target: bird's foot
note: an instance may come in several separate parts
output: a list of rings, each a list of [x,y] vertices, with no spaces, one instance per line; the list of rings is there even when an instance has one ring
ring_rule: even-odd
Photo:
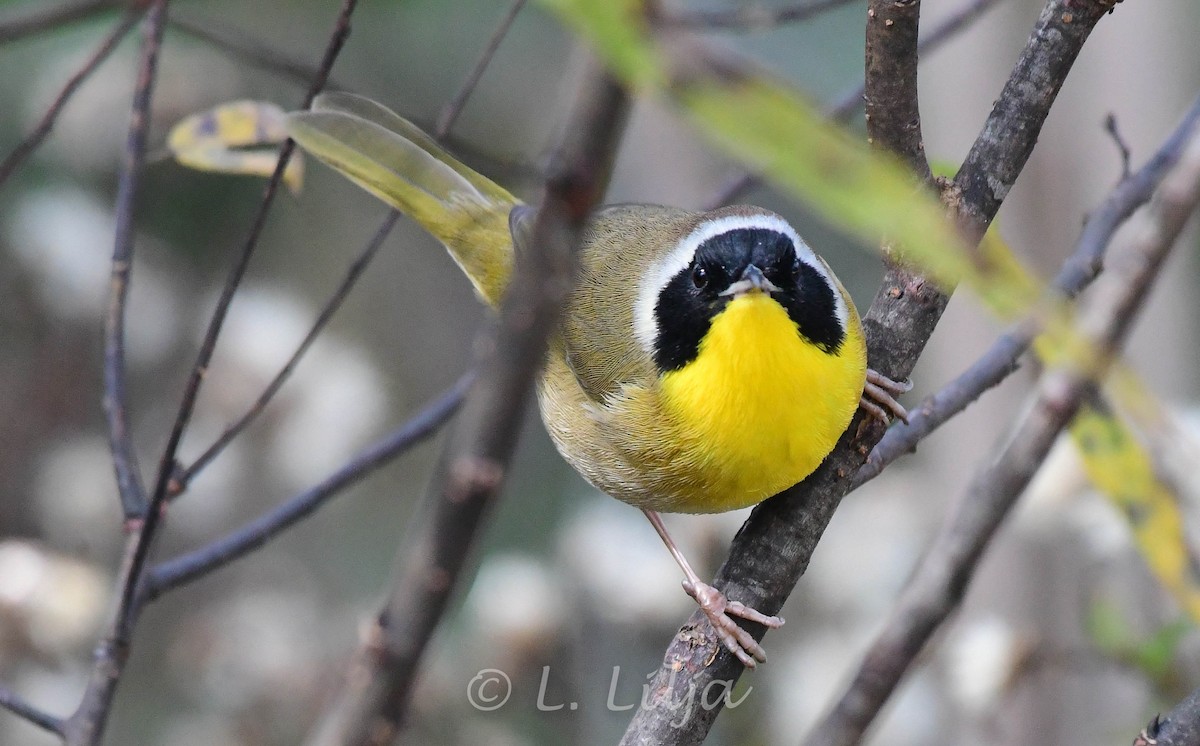
[[[784,624],[782,617],[766,615],[739,602],[728,600],[723,593],[707,583],[684,580],[683,588],[697,603],[711,623],[723,645],[729,650],[748,668],[754,669],[758,662],[766,662],[767,658],[764,649],[752,635],[734,621],[732,617],[738,617],[771,628],[778,628]]]
[[[908,423],[908,411],[894,398],[911,390],[913,385],[908,381],[897,382],[871,369],[868,369],[863,393],[860,399],[860,406],[871,416],[888,425],[892,417]]]

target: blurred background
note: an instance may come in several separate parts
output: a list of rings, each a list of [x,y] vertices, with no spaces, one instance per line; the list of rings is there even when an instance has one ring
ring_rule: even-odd
[[[138,51],[133,34],[69,102],[49,139],[0,190],[0,679],[51,713],[66,714],[76,703],[105,617],[123,537],[101,407],[101,357],[116,181]],[[669,639],[693,608],[670,557],[638,511],[596,493],[559,460],[531,410],[511,478],[476,551],[477,563],[427,657],[405,743],[587,744],[617,741]],[[1128,742],[1148,719],[1200,683],[1200,637],[1144,567],[1117,512],[1087,488],[1070,451],[1059,451],[990,550],[961,611],[943,631],[872,733],[877,744]],[[179,746],[297,744],[334,690],[392,572],[392,558],[420,504],[440,440],[415,449],[258,552],[153,604],[143,616],[106,742]],[[199,476],[172,509],[156,553],[162,559],[208,542],[319,480],[434,396],[469,367],[484,313],[463,277],[436,242],[402,220],[347,303],[261,420]],[[844,503],[767,643],[771,663],[742,679],[709,744],[795,744],[840,690],[955,496],[1001,441],[1033,378],[1021,371]],[[1072,248],[1083,219],[1121,176],[1121,159],[1102,122],[1112,112],[1138,166],[1153,153],[1200,89],[1200,6],[1185,0],[1121,4],[1085,46],[1027,167],[997,219],[1001,234],[1030,265],[1048,275]],[[159,158],[143,174],[129,322],[130,415],[143,466],[156,463],[212,306],[262,193],[260,179],[199,173]],[[189,461],[245,410],[291,353],[349,264],[386,215],[381,203],[312,161],[302,195],[281,194],[225,328],[182,453]],[[296,108],[304,86],[197,37],[196,27],[315,67],[340,4],[332,1],[177,0],[166,36],[153,113],[150,150],[160,151],[168,128],[184,116],[232,99],[253,98]],[[464,80],[509,4],[476,0],[362,2],[330,87],[362,92],[429,128]],[[557,22],[532,3],[520,15],[451,134],[452,150],[529,200],[571,97],[580,52]],[[929,156],[951,168],[964,157],[1042,7],[1038,0],[1001,0],[969,30],[921,60],[923,122]],[[608,199],[702,207],[739,171],[659,101],[641,100],[635,108]],[[1175,252],[1131,341],[1129,361],[1185,423],[1198,394],[1197,255],[1194,230]],[[862,80],[864,1],[858,0],[799,25],[718,35],[822,102],[835,102]],[[12,150],[118,18],[113,11],[0,48],[0,156]],[[1002,330],[965,290],[957,294],[916,371],[910,406],[968,366]],[[823,253],[864,310],[882,274],[874,247],[853,244],[781,193],[761,186],[742,199],[782,212]],[[702,576],[714,572],[745,513],[666,517]],[[513,685],[509,700],[489,712],[472,705],[468,691],[488,668],[503,672]],[[54,739],[0,712],[0,744],[51,744]],[[0,1],[0,25],[51,3]],[[926,29],[964,1],[928,0]]]

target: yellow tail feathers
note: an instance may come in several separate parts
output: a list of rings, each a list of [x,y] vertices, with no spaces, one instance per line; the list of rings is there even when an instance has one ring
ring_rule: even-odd
[[[456,160],[414,125],[383,106],[368,99],[343,92],[318,96],[311,110],[287,115],[287,132],[304,149],[389,204],[408,215],[444,244],[483,298],[495,307],[510,279],[513,261],[512,239],[509,227],[509,214],[521,202],[495,183]]]

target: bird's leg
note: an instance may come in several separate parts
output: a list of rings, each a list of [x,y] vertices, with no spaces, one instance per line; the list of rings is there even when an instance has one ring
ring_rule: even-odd
[[[756,664],[767,660],[764,649],[751,635],[730,617],[734,616],[758,623],[769,628],[778,628],[784,624],[784,620],[777,616],[768,616],[739,602],[728,600],[724,594],[714,587],[701,581],[668,533],[658,513],[648,510],[643,511],[684,573],[683,589],[693,598],[710,621],[722,643],[747,667],[754,668]]]
[[[911,390],[912,384],[907,381],[897,382],[869,368],[866,373],[866,381],[859,405],[872,416],[887,425],[890,420],[889,415],[906,423],[908,422],[908,411],[894,398]]]

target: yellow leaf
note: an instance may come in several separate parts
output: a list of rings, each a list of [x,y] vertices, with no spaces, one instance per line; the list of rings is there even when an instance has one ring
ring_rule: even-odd
[[[186,117],[174,126],[168,135],[167,146],[179,163],[194,169],[219,173],[252,175],[268,177],[275,171],[280,146],[288,136],[285,126],[285,112],[273,103],[253,101],[234,101]],[[303,160],[300,153],[294,153],[284,173],[283,182],[294,193],[301,189],[303,182]]]

